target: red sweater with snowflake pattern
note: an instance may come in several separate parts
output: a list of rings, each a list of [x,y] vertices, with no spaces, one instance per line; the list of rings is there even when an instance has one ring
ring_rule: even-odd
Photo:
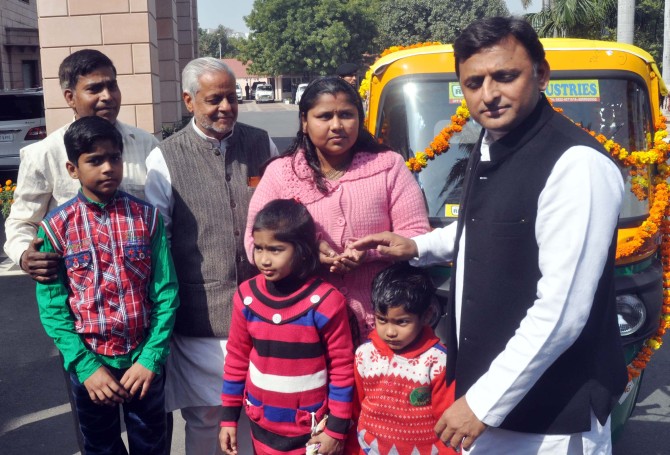
[[[434,428],[440,416],[454,402],[454,384],[446,385],[446,349],[439,341],[430,327],[426,327],[409,351],[397,354],[372,331],[368,342],[357,348],[355,359],[356,407],[358,440],[363,453],[385,455],[390,453],[431,455],[436,449],[439,454],[456,454],[453,450],[448,448],[437,438]]]

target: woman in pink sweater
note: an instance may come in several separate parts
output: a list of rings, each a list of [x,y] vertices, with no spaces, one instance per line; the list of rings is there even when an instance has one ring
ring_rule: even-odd
[[[252,224],[257,212],[270,200],[295,198],[305,205],[316,222],[321,248],[322,275],[344,295],[357,321],[352,328],[355,337],[354,342],[362,342],[374,327],[374,314],[371,301],[371,284],[375,275],[390,263],[374,251],[365,253],[348,249],[349,243],[366,235],[387,230],[409,237],[427,232],[429,228],[425,205],[421,190],[399,154],[380,144],[363,126],[364,112],[360,97],[351,85],[336,77],[328,77],[312,82],[304,92],[299,105],[300,128],[293,143],[283,155],[269,162],[250,202],[245,242],[250,259],[253,252]]]

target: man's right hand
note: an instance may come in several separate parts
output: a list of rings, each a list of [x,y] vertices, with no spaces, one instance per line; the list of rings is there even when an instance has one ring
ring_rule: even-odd
[[[350,247],[358,250],[375,249],[383,255],[391,257],[396,260],[408,260],[418,256],[418,249],[416,243],[412,240],[387,231],[366,236],[352,243]]]
[[[43,253],[38,251],[44,241],[42,238],[34,238],[31,242],[27,250],[21,255],[20,264],[21,269],[30,275],[33,280],[42,283],[49,283],[55,281],[57,278],[58,261],[60,260],[60,255],[56,253]]]

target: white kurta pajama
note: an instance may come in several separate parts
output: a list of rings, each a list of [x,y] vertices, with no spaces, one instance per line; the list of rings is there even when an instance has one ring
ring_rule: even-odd
[[[601,426],[592,411],[590,432],[564,435],[543,435],[515,432],[497,428],[546,370],[579,336],[588,318],[611,240],[609,233],[615,229],[623,194],[623,182],[620,170],[612,161],[591,147],[577,146],[567,150],[556,163],[539,198],[535,234],[539,249],[539,266],[542,276],[537,285],[537,298],[505,348],[494,360],[487,371],[466,393],[466,400],[477,418],[489,426],[466,454],[508,453],[517,455],[532,454],[611,454],[610,420]],[[412,263],[423,266],[452,260],[456,235],[456,222],[448,226],[414,238],[420,255]],[[463,267],[456,267],[455,311],[457,340],[459,336],[462,303]],[[457,264],[465,263],[465,228],[460,238]],[[481,161],[489,161],[489,140],[486,136],[481,145]]]

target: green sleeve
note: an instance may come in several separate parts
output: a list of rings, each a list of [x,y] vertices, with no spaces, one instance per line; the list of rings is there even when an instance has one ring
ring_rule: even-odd
[[[149,297],[152,303],[151,323],[148,334],[137,359],[140,364],[157,374],[160,372],[169,352],[169,341],[175,321],[176,311],[179,304],[177,277],[165,233],[164,223],[159,213],[157,221],[157,227],[151,239],[152,255],[151,253],[152,273],[149,288]]]
[[[68,371],[76,373],[78,378],[82,383],[96,371],[101,365],[94,353],[88,349],[75,329],[75,320],[68,303],[68,282],[63,260],[61,259],[58,270],[58,279],[51,283],[37,283],[36,294],[41,321],[46,332],[54,341],[56,346],[62,354],[64,359],[64,368]],[[44,241],[40,251],[44,252],[55,252],[54,248],[41,226],[36,235]]]

